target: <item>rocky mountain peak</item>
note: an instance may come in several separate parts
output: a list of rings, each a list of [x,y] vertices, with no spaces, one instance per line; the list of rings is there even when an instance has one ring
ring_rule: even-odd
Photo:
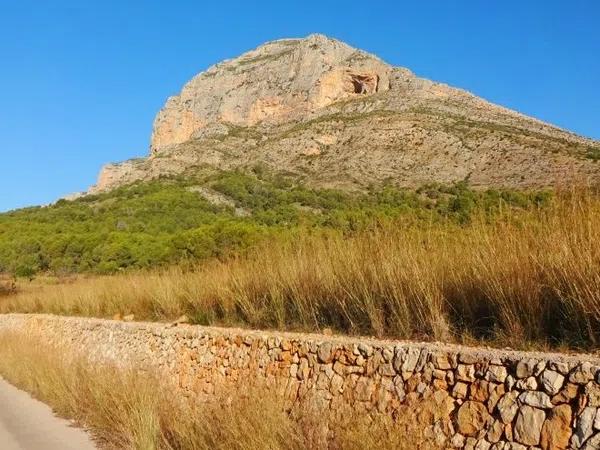
[[[392,67],[374,56],[351,47],[343,42],[318,34],[314,34],[302,39],[286,39],[269,42],[236,58],[215,65],[195,77],[185,85],[181,93],[170,98],[155,120],[151,143],[151,154],[160,154],[162,150],[189,140],[205,127],[217,122],[249,127],[258,123],[278,123],[294,120],[343,99],[389,90]]]
[[[600,183],[600,143],[587,139],[482,99],[463,90],[417,77],[407,69],[390,66],[375,56],[323,35],[315,34],[302,39],[285,39],[269,42],[236,58],[215,65],[191,79],[177,96],[170,97],[155,119],[149,157],[105,166],[90,193],[102,192],[133,182],[184,173],[195,168],[242,169],[263,165],[319,186],[354,189],[385,182],[411,187],[433,182],[446,183],[467,180],[474,185],[528,188],[553,185],[575,177]]]

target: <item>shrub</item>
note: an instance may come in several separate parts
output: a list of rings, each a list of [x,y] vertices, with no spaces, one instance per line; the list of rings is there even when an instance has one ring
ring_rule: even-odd
[[[491,216],[497,215],[504,208],[529,209],[547,204],[548,192],[472,191],[465,182],[447,186],[432,185],[417,191],[402,189],[389,185],[373,188],[364,193],[350,193],[329,189],[312,189],[292,179],[258,170],[254,173],[222,172],[160,180],[123,187],[111,192],[70,201],[62,201],[45,208],[29,208],[0,215],[0,269],[14,273],[27,267],[29,271],[113,273],[119,271],[144,268],[240,253],[274,235],[294,237],[299,230],[309,233],[316,229],[334,229],[346,232],[355,232],[373,227],[378,223],[401,218],[412,222],[449,221],[465,224],[481,212]],[[200,186],[231,197],[237,207],[252,213],[247,217],[238,217],[230,206],[211,204],[189,186]]]

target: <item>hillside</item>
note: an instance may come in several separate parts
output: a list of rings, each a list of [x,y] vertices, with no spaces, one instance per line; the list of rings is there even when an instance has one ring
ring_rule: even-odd
[[[209,171],[186,172],[183,176],[140,183],[70,201],[63,200],[49,207],[36,207],[0,214],[0,271],[25,276],[47,271],[59,274],[83,272],[110,273],[120,270],[195,261],[211,257],[221,257],[242,251],[269,237],[289,239],[302,231],[331,230],[342,233],[356,231],[379,222],[403,217],[410,221],[447,221],[464,224],[473,215],[483,212],[492,213],[502,207],[528,208],[545,203],[550,196],[543,192],[526,193],[492,190],[476,192],[461,184],[454,186],[425,186],[417,191],[385,186],[361,194],[329,189],[314,189],[289,177],[284,177],[256,168],[248,173],[225,171]]]
[[[302,39],[287,39],[267,43],[237,58],[220,63],[199,74],[183,87],[181,93],[170,98],[155,119],[149,157],[105,166],[92,193],[103,192],[136,181],[183,173],[191,167],[206,166],[227,170],[251,167],[258,163],[305,181],[311,185],[355,190],[386,181],[398,186],[413,187],[432,182],[450,183],[467,180],[474,186],[523,188],[548,186],[571,179],[586,179],[596,184],[600,178],[600,144],[486,101],[467,92],[417,77],[407,69],[390,66],[377,57],[322,35],[312,35]]]

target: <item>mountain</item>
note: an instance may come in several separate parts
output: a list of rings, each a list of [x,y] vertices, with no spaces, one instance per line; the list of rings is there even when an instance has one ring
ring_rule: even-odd
[[[326,36],[315,34],[302,39],[285,39],[267,43],[234,59],[222,62],[197,75],[184,86],[180,94],[170,97],[154,121],[149,157],[105,166],[90,193],[104,192],[136,181],[183,173],[195,167],[213,167],[225,170],[262,166],[294,176],[314,186],[355,189],[386,182],[409,188],[431,182],[447,183],[466,180],[475,186],[522,188],[547,186],[573,178],[587,179],[594,183],[600,181],[600,143],[574,134],[500,106],[495,105],[464,91],[417,77],[407,69],[394,67],[372,55]]]

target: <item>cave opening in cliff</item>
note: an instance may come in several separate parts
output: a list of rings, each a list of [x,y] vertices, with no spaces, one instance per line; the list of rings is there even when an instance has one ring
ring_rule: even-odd
[[[370,94],[376,92],[377,84],[377,78],[373,76],[368,75],[364,75],[352,74],[351,79],[355,95],[356,94]]]

